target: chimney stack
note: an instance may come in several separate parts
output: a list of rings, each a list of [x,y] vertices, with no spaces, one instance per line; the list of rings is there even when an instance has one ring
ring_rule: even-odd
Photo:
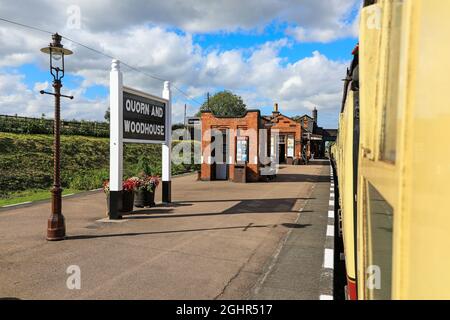
[[[313,111],[313,117],[314,123],[319,124],[317,123],[318,119],[318,111],[316,107],[315,107]]]
[[[279,110],[278,103],[275,103],[273,113],[273,115],[279,115]]]

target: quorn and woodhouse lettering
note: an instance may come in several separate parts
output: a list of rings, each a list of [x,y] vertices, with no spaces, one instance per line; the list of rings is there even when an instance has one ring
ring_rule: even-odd
[[[165,102],[136,94],[132,92],[124,91],[123,96],[123,137],[129,141],[157,141],[164,142],[166,139],[166,114],[165,112],[166,106]]]

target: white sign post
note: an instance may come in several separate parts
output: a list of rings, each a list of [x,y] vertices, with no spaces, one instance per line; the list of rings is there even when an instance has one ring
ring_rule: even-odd
[[[110,75],[110,156],[109,207],[109,215],[110,219],[120,219],[120,214],[119,214],[121,207],[123,167],[123,110],[123,76],[120,70],[120,62],[117,60],[113,60]]]
[[[168,128],[169,134],[167,135],[165,144],[162,147],[162,186],[163,190],[162,199],[163,203],[171,203],[171,152],[172,138],[171,131],[172,123],[171,118],[172,111],[171,100],[171,87],[169,81],[164,81],[164,88],[161,96],[169,102],[166,107],[166,112],[168,116],[166,118],[166,128]]]
[[[171,203],[171,95],[170,84],[167,80],[164,84],[163,97],[158,97],[130,88],[123,86],[123,77],[118,60],[113,60],[110,75],[110,152],[109,219],[121,219],[123,192],[122,188],[123,168],[123,142],[162,144],[162,159],[163,203]]]

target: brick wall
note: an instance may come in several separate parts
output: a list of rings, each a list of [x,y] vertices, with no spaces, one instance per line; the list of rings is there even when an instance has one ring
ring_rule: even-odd
[[[228,176],[229,180],[234,180],[234,165],[236,161],[236,140],[238,129],[241,136],[249,136],[249,162],[247,166],[247,181],[259,181],[260,176],[259,169],[260,168],[258,156],[259,147],[259,131],[262,121],[259,111],[248,111],[243,117],[235,118],[215,117],[211,112],[203,112],[201,117],[202,129],[202,154],[203,158],[201,168],[201,179],[207,181],[212,180],[214,177],[212,160],[210,144],[212,140],[211,133],[212,129],[223,130],[229,130],[229,159],[227,159],[228,167]]]
[[[280,134],[290,134],[294,135],[295,141],[294,155],[294,159],[301,158],[301,153],[302,147],[301,143],[302,137],[302,125],[292,119],[281,114],[278,114],[272,121],[276,123],[272,128],[273,131],[278,130]]]

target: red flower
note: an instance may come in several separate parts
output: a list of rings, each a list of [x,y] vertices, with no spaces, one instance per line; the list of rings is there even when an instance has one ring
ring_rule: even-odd
[[[130,178],[131,179],[128,179],[123,182],[123,186],[122,189],[127,192],[134,191],[137,187],[138,182],[134,179]]]
[[[106,194],[107,193],[110,191],[109,183],[109,180],[105,180],[103,183],[103,190]]]

